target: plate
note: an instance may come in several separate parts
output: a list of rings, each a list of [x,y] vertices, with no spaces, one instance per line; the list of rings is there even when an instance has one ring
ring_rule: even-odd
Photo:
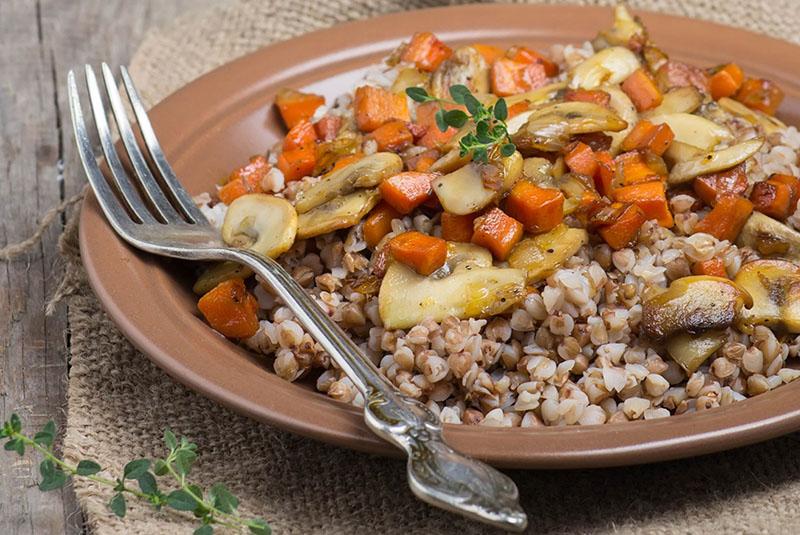
[[[220,178],[279,139],[284,133],[272,104],[277,89],[286,86],[322,93],[329,99],[350,89],[367,66],[377,62],[416,30],[431,30],[447,43],[465,44],[477,41],[505,45],[522,43],[546,50],[553,43],[582,43],[611,21],[611,9],[561,6],[475,5],[407,12],[341,25],[272,45],[219,68],[182,88],[153,108],[150,116],[164,149],[177,174],[192,194],[211,190]],[[84,203],[80,224],[81,254],[92,286],[109,315],[136,347],[178,381],[234,410],[262,422],[340,446],[380,454],[399,454],[365,427],[359,410],[314,392],[310,385],[292,384],[277,377],[261,359],[217,335],[198,316],[188,267],[132,250],[114,235],[92,196]],[[499,466],[523,468],[579,468],[635,464],[697,455],[745,445],[800,429],[800,381],[728,407],[659,420],[586,427],[506,429],[447,425],[444,436],[454,448]],[[734,60],[749,74],[771,78],[787,92],[780,116],[792,124],[800,124],[800,47],[759,35],[714,24],[657,14],[641,13],[653,39],[673,57],[706,66]]]

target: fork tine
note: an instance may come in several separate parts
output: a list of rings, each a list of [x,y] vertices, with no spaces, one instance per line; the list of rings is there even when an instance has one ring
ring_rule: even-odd
[[[161,148],[155,133],[136,88],[126,68],[121,66],[121,73],[125,89],[131,104],[144,141],[150,155],[161,175],[174,200],[180,207],[188,219],[194,223],[207,224],[207,220],[179,181],[167,160]]]
[[[147,207],[141,199],[139,194],[131,182],[120,160],[114,145],[107,120],[106,112],[94,72],[88,64],[85,68],[86,83],[88,88],[91,107],[102,148],[107,163],[124,202],[141,223],[153,223],[157,222]]]
[[[112,73],[107,64],[103,63],[102,68],[103,79],[119,132],[130,161],[134,168],[135,174],[157,213],[165,222],[170,223],[184,222],[184,220],[171,204],[150,171],[135,138]]]
[[[82,110],[74,72],[70,70],[68,74],[68,93],[74,134],[81,162],[94,193],[102,209],[110,223],[120,235],[124,236],[128,235],[127,229],[134,223],[109,186],[98,165],[93,152],[92,144],[87,131]]]

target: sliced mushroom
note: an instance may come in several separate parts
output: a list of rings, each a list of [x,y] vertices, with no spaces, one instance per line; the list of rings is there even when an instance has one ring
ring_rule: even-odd
[[[671,358],[675,361],[689,374],[694,372],[715,352],[727,341],[727,335],[725,331],[709,331],[701,334],[678,333],[672,336],[665,343],[668,352]]]
[[[362,189],[344,196],[338,197],[299,215],[297,237],[303,239],[320,235],[337,230],[354,226],[380,201],[380,194],[377,188],[371,189]]]
[[[379,293],[379,313],[386,329],[404,329],[418,324],[428,318],[439,322],[449,316],[455,316],[461,319],[490,316],[502,313],[524,297],[525,273],[522,269],[500,268],[491,266],[491,255],[487,255],[476,246],[456,247],[449,243],[448,252],[448,273],[440,278],[419,275],[410,268],[398,262],[391,262],[383,279]]]
[[[755,211],[746,222],[737,240],[737,245],[749,247],[763,256],[777,256],[800,263],[800,233],[784,224],[759,212]]]
[[[718,151],[708,152],[702,154],[696,158],[676,164],[672,169],[668,178],[668,184],[673,185],[685,183],[700,175],[718,172],[728,169],[743,162],[754,155],[764,143],[763,139],[759,138],[746,141]]]
[[[663,95],[663,99],[661,104],[643,114],[644,118],[679,113],[691,113],[698,109],[703,101],[703,97],[699,90],[693,86],[686,86],[672,89]]]
[[[482,94],[489,93],[490,86],[489,73],[489,67],[482,55],[474,48],[469,45],[456,49],[452,56],[440,65],[433,74],[431,80],[431,93],[438,98],[450,98],[449,88],[454,85],[461,84],[466,86],[474,93]]]
[[[622,82],[641,66],[639,60],[631,50],[623,46],[613,46],[602,50],[577,65],[570,74],[569,88],[595,89],[604,84],[618,84]]]
[[[511,252],[508,261],[509,265],[514,268],[524,269],[527,275],[527,283],[534,283],[543,279],[553,272],[564,262],[578,252],[580,248],[588,242],[588,233],[582,229],[570,228],[562,224],[549,232],[525,239],[518,243]]]
[[[748,293],[728,279],[709,276],[688,276],[673,281],[670,287],[644,300],[640,328],[643,333],[656,341],[678,333],[698,334],[706,331],[725,328],[731,325],[743,307],[752,305],[752,299]]]
[[[458,215],[464,215],[476,212],[493,202],[498,196],[509,190],[522,177],[523,165],[523,159],[519,153],[515,152],[512,156],[502,159],[496,163],[482,164],[471,162],[450,173],[435,179],[431,183],[434,192],[446,211]],[[487,175],[492,175],[492,181],[496,184],[495,188],[487,187]]]
[[[363,158],[327,175],[318,181],[299,191],[296,197],[295,204],[298,213],[302,214],[331,200],[340,196],[348,194],[359,188],[369,188],[377,186],[383,180],[401,172],[403,167],[402,159],[397,154],[386,152],[379,152]]]
[[[265,194],[247,194],[236,199],[229,206],[224,219],[221,231],[224,242],[230,246],[248,249],[269,257],[274,258],[289,249],[294,242],[298,227],[298,216],[293,205],[284,199]]]
[[[752,261],[742,266],[735,279],[736,283],[749,292],[753,300],[753,307],[742,311],[737,321],[737,327],[744,332],[752,332],[754,325],[765,325],[773,329],[780,329],[793,333],[800,333],[800,267],[790,262],[770,259]]]
[[[546,85],[538,88],[531,91],[505,97],[506,102],[509,107],[521,102],[526,102],[531,106],[539,105],[555,98],[559,91],[566,88],[566,82],[557,82],[555,83]]]
[[[252,270],[246,266],[233,262],[223,262],[210,265],[204,269],[193,286],[193,292],[201,296],[214,288],[220,283],[233,278],[240,278],[245,279],[252,275]]]
[[[426,85],[430,78],[430,74],[422,72],[413,67],[408,67],[400,70],[391,87],[391,91],[397,93],[404,93],[407,88],[412,87],[422,87]]]
[[[765,134],[769,135],[774,133],[781,132],[787,129],[787,125],[781,121],[760,111],[752,109],[738,101],[727,97],[722,97],[718,102],[720,107],[730,113],[738,116],[746,120],[752,124],[761,126],[764,130]]]
[[[625,129],[629,125],[613,111],[607,108],[593,103],[583,102],[564,102],[544,106],[534,111],[529,118],[525,126],[512,136],[512,140],[520,150],[561,151],[569,142],[572,135],[596,132],[617,132]]]
[[[523,159],[523,178],[541,187],[553,188],[557,188],[552,172],[553,164],[545,158],[537,157]]]
[[[674,140],[683,143],[708,151],[716,147],[720,142],[733,140],[733,134],[725,127],[702,117],[686,113],[671,113],[673,114],[651,116],[647,119],[655,125],[666,123],[675,135]]]
[[[619,148],[622,142],[638,122],[639,119],[637,110],[630,98],[617,86],[605,85],[600,88],[610,95],[609,107],[617,113],[621,119],[627,123],[627,127],[617,132],[610,132],[608,135],[612,138],[611,153],[615,155],[619,152]]]
[[[698,158],[706,152],[702,149],[688,144],[677,141],[673,141],[664,154],[664,160],[672,166],[676,165],[677,163],[684,162]]]
[[[614,17],[613,26],[607,30],[600,31],[596,40],[599,45],[628,46],[632,39],[637,38],[642,40],[646,38],[646,32],[644,28],[640,23],[629,11],[624,3],[618,3],[614,8]]]

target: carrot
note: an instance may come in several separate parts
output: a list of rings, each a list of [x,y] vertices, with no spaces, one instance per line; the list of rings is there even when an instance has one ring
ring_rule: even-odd
[[[564,160],[568,168],[574,173],[585,175],[590,177],[594,176],[597,170],[598,163],[593,150],[587,144],[580,142],[575,142],[565,148]]]
[[[513,247],[521,238],[523,234],[523,225],[515,219],[507,215],[501,210],[495,207],[483,215],[476,219],[474,233],[472,237],[472,243],[489,249],[497,260],[505,260]]]
[[[707,260],[695,262],[692,267],[692,273],[695,275],[704,275],[724,278],[728,278],[728,276],[724,263],[720,258],[715,257]]]
[[[262,181],[271,168],[267,160],[264,156],[259,155],[251,157],[249,163],[233,172],[229,177],[225,185],[219,189],[218,196],[223,203],[229,204],[238,197],[250,193],[259,193],[263,192]]]
[[[317,122],[314,125],[317,136],[321,141],[330,141],[336,138],[342,125],[342,119],[340,116],[326,115]]]
[[[614,200],[625,203],[631,203],[637,205],[642,211],[648,219],[655,219],[661,227],[669,228],[673,226],[674,222],[673,217],[670,211],[666,196],[666,189],[664,183],[660,180],[655,180],[651,181],[639,183],[618,188],[613,191],[613,196]]]
[[[428,171],[432,164],[440,157],[440,153],[435,149],[429,149],[427,151],[417,154],[406,159],[406,165],[410,171],[423,172]]]
[[[712,206],[715,204],[717,197],[724,195],[743,195],[749,186],[745,172],[745,164],[740,164],[728,170],[716,173],[698,176],[693,180],[693,188],[698,197],[707,205]]]
[[[588,102],[607,107],[610,101],[610,95],[606,91],[599,90],[573,89],[569,89],[565,92],[564,99],[566,101]]]
[[[413,143],[413,136],[405,121],[396,120],[385,123],[371,132],[368,137],[375,140],[379,151],[398,151]]]
[[[520,181],[513,187],[506,200],[505,209],[509,215],[522,223],[526,231],[533,233],[543,233],[551,230],[561,223],[563,219],[563,212],[564,196],[561,190],[542,188],[526,181]]]
[[[417,120],[417,124],[425,128],[425,134],[421,137],[417,143],[428,148],[439,148],[446,144],[459,131],[455,128],[449,126],[446,131],[442,132],[438,127],[435,120],[435,115],[439,108],[438,104],[434,102],[429,102],[418,106],[416,110]],[[445,109],[460,109],[461,107],[453,105],[445,104]]]
[[[333,165],[324,177],[346,166],[359,160],[365,156],[362,152],[357,152],[357,153],[345,155],[336,160]]]
[[[391,220],[400,218],[401,216],[397,211],[385,202],[381,202],[373,209],[367,217],[363,225],[363,233],[365,241],[370,248],[374,249],[385,235],[391,231]]]
[[[744,74],[737,64],[733,63],[729,63],[718,68],[711,76],[709,80],[709,84],[711,95],[714,100],[718,100],[724,97],[729,97],[735,94],[742,84],[744,79]]]
[[[316,165],[316,148],[312,144],[302,147],[290,150],[285,150],[280,154],[276,165],[283,174],[286,181],[293,181],[303,178],[312,174]]]
[[[769,179],[767,180],[754,184],[749,200],[753,203],[753,209],[778,220],[783,220],[793,213],[797,200],[794,196],[794,191],[793,186],[777,180]]]
[[[611,197],[613,188],[613,183],[616,172],[616,163],[614,159],[608,151],[597,151],[595,157],[598,165],[594,178],[595,187],[600,194]]]
[[[784,93],[776,84],[769,80],[765,79],[753,79],[751,78],[744,81],[734,98],[752,109],[758,110],[773,116],[784,98]]]
[[[432,193],[431,182],[437,175],[431,173],[409,172],[403,172],[384,180],[379,187],[380,192],[385,202],[402,214],[408,214],[431,197]]]
[[[308,145],[313,145],[317,140],[317,135],[314,126],[308,120],[304,119],[291,128],[284,139],[283,146],[283,150],[292,150],[304,147]]]
[[[508,107],[508,119],[509,119],[526,111],[530,108],[530,104],[526,101],[522,101],[514,104]]]
[[[659,156],[663,155],[674,139],[674,134],[668,124],[664,123],[663,124],[655,125],[648,120],[642,119],[633,128],[623,141],[620,147],[624,151],[629,151],[637,149],[647,149]]]
[[[355,90],[354,107],[357,127],[364,132],[370,132],[382,125],[392,120],[409,121],[409,113],[405,94],[396,94],[381,88],[370,86],[361,86]]]
[[[445,264],[447,253],[447,244],[445,240],[415,231],[409,231],[396,236],[390,240],[387,246],[389,252],[394,259],[412,268],[421,275],[429,275]]]
[[[515,61],[506,57],[496,59],[491,68],[491,82],[492,92],[499,96],[508,96],[533,90],[546,84],[547,78],[544,65],[540,63],[526,63]]]
[[[723,195],[718,198],[714,207],[694,228],[695,233],[706,233],[715,237],[719,240],[727,240],[734,243],[753,210],[753,204],[745,198],[733,195]]]
[[[547,77],[553,77],[558,75],[559,69],[557,65],[544,56],[533,50],[525,47],[513,47],[508,50],[507,56],[511,59],[517,62],[531,64],[539,64],[543,66]]]
[[[433,33],[427,32],[417,32],[412,36],[411,40],[401,54],[401,60],[410,63],[414,63],[417,68],[422,71],[429,72],[435,71],[440,64],[452,55],[452,50],[438,39]]]
[[[621,87],[640,112],[656,107],[662,102],[663,96],[652,77],[643,69],[639,68],[632,74],[622,82]]]
[[[310,119],[314,114],[318,107],[325,104],[325,100],[323,96],[314,94],[304,93],[290,89],[281,89],[276,96],[275,103],[286,126],[291,129],[301,121]]]
[[[633,151],[618,155],[615,159],[617,169],[617,173],[621,179],[621,183],[625,185],[629,185],[661,178],[663,177],[648,165],[642,153],[638,151]]]
[[[442,212],[441,216],[442,238],[448,241],[463,242],[470,242],[474,232],[474,224],[477,214],[457,215],[446,212]]]
[[[495,60],[504,55],[505,53],[503,49],[497,46],[479,43],[475,43],[475,44],[470,45],[481,54],[489,67],[493,64]]]
[[[230,338],[247,338],[252,336],[257,332],[259,325],[257,313],[258,307],[257,300],[246,289],[244,282],[241,278],[234,278],[222,282],[201,297],[198,303],[198,308],[211,327],[223,335]]]
[[[630,246],[637,238],[641,227],[647,220],[646,216],[639,207],[633,204],[626,205],[621,203],[614,203],[608,208],[616,215],[610,223],[602,225],[597,231],[602,238],[612,249],[617,250]]]
[[[800,180],[797,178],[791,175],[780,174],[776,173],[771,175],[769,179],[787,184],[787,185],[791,186],[794,193],[794,201],[792,207],[793,211],[795,208],[798,200],[800,200]]]

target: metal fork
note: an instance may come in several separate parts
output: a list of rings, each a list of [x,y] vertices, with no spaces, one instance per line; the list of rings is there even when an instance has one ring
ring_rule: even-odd
[[[325,349],[361,392],[365,400],[364,417],[368,426],[377,434],[406,452],[408,483],[417,497],[433,505],[504,529],[523,531],[527,524],[527,517],[518,502],[518,490],[511,479],[484,463],[459,454],[443,442],[441,421],[425,405],[400,393],[376,368],[351,339],[313,300],[295,280],[275,261],[248,250],[232,248],[223,243],[218,231],[212,228],[176,177],[163,152],[135,87],[126,69],[121,67],[123,84],[153,166],[149,165],[136,138],[111,69],[102,64],[103,83],[119,133],[133,171],[132,175],[126,171],[116,150],[107,118],[101,90],[92,68],[86,65],[85,74],[94,122],[111,176],[107,181],[95,157],[81,106],[75,72],[68,72],[68,89],[74,134],[83,166],[94,193],[107,219],[118,235],[134,247],[158,255],[195,261],[234,261],[249,267],[273,288],[315,340]]]

